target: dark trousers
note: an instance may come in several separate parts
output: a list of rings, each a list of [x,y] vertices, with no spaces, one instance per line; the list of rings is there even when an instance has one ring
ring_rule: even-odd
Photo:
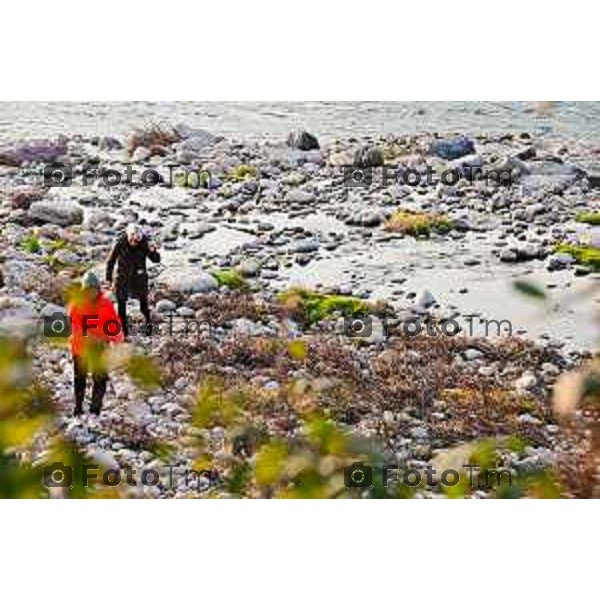
[[[117,296],[118,312],[123,328],[124,335],[127,336],[129,332],[127,316],[127,306],[128,296]],[[147,296],[139,297],[140,307],[140,311],[144,317],[146,322],[146,330],[148,327],[151,322],[151,315]]]
[[[73,356],[74,376],[75,410],[75,415],[82,414],[88,376],[89,372],[87,367],[81,359]],[[108,373],[91,373],[93,384],[92,396],[90,408],[91,413],[98,415],[101,413],[103,399],[105,395],[108,381]]]

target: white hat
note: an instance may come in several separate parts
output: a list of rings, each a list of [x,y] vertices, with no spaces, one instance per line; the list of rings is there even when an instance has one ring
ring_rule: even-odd
[[[143,237],[143,231],[141,227],[137,224],[135,223],[130,223],[127,227],[126,232],[128,237],[129,236],[134,236],[139,238]]]

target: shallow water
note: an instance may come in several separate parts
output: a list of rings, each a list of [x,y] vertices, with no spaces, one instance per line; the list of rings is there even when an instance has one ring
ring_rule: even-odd
[[[296,127],[307,128],[323,140],[354,135],[402,134],[428,131],[497,134],[526,131],[537,136],[600,143],[600,102],[363,102],[144,102],[0,102],[0,139],[44,137],[66,134],[101,135],[105,134],[124,135],[136,126],[152,123],[186,123],[193,126],[206,128],[217,134],[242,138],[283,137]]]

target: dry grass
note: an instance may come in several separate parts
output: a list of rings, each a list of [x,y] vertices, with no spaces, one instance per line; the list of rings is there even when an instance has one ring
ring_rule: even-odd
[[[137,129],[133,131],[128,140],[127,149],[130,157],[138,147],[145,147],[149,149],[152,154],[164,154],[164,147],[180,141],[181,137],[172,129],[154,124],[146,127]]]
[[[433,231],[440,233],[446,233],[452,229],[452,224],[449,218],[443,215],[415,212],[404,210],[399,210],[390,217],[385,226],[386,230],[414,236],[428,235]]]

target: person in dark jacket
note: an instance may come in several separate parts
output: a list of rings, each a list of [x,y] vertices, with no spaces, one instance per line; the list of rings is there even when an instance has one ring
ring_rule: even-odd
[[[139,300],[141,313],[145,317],[147,334],[151,334],[152,323],[148,299],[149,290],[146,263],[146,258],[155,263],[160,262],[160,255],[157,248],[143,233],[139,225],[131,224],[127,228],[126,233],[120,236],[113,247],[107,262],[106,279],[115,292],[117,299],[119,316],[123,325],[124,335],[128,336],[127,302],[130,297]],[[117,263],[116,278],[113,283],[113,274]]]

